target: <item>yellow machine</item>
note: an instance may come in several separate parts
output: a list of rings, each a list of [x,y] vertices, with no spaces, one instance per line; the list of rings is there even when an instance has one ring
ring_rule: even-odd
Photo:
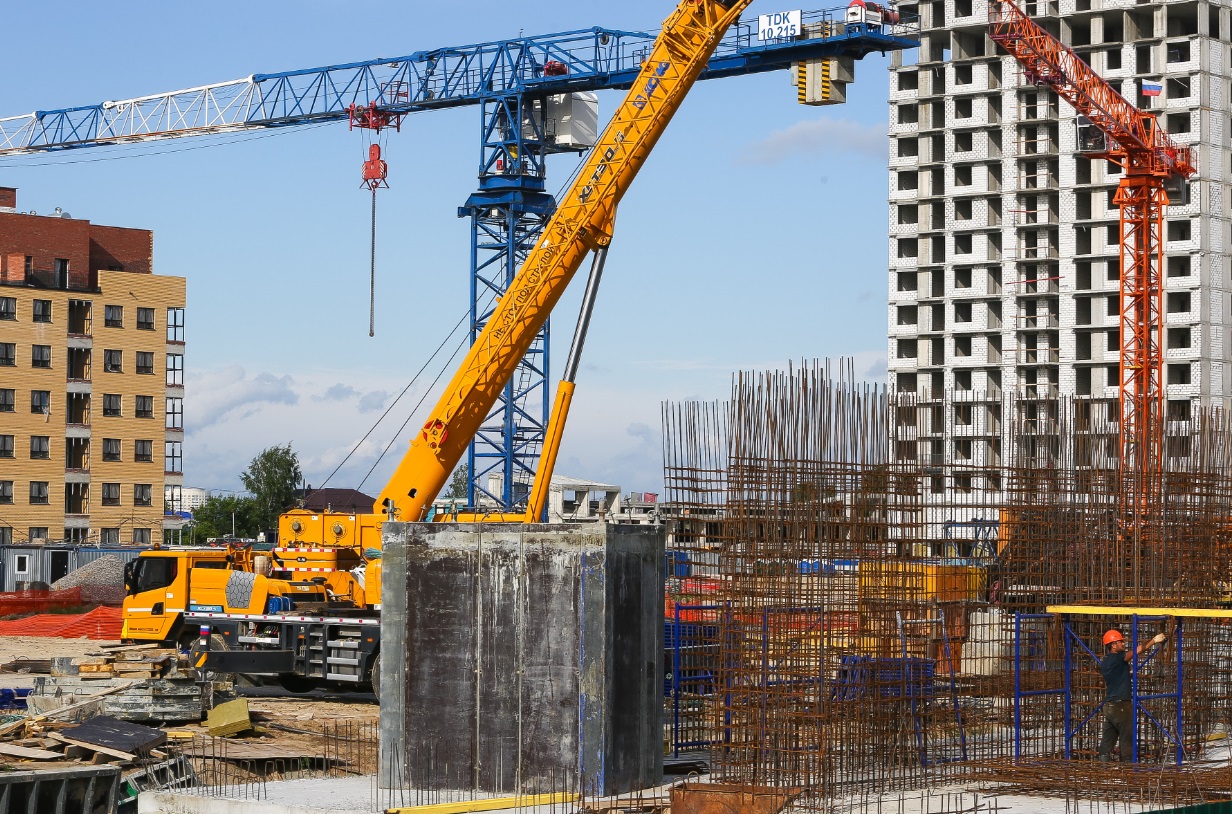
[[[209,666],[310,681],[375,682],[378,671],[381,526],[387,520],[418,521],[427,519],[428,511],[484,419],[587,255],[595,253],[585,309],[589,308],[611,237],[616,208],[723,36],[751,0],[682,0],[663,26],[631,88],[517,274],[368,515],[291,510],[280,517],[277,547],[265,564],[239,552],[157,551],[144,553],[133,569],[125,609],[125,637],[173,642],[219,634],[229,652],[242,647],[247,662],[220,656]],[[572,393],[580,344],[577,338],[558,391],[527,513],[451,518],[534,522],[540,518]]]

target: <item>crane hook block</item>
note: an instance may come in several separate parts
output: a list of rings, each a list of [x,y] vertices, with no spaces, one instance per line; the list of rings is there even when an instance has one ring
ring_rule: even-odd
[[[379,145],[374,143],[369,148],[369,159],[363,163],[362,170],[363,186],[374,191],[378,188],[388,187],[387,181],[388,167],[387,162],[381,159],[381,150]]]

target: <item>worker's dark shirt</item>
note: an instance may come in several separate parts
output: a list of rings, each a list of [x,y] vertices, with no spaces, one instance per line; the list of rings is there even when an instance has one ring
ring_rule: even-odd
[[[1130,666],[1125,657],[1125,653],[1110,652],[1101,660],[1100,669],[1107,689],[1106,700],[1111,701],[1127,701],[1131,699],[1131,685]]]

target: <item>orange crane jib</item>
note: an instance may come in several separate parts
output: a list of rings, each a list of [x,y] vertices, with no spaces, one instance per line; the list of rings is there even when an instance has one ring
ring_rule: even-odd
[[[1103,132],[1116,149],[1110,150],[1108,157],[1126,166],[1126,170],[1145,174],[1190,176],[1196,171],[1190,147],[1175,143],[1156,123],[1154,115],[1140,110],[1128,101],[1076,54],[1026,15],[1012,0],[992,0],[989,19],[990,37],[1019,61],[1028,80],[1038,84],[1046,84]]]

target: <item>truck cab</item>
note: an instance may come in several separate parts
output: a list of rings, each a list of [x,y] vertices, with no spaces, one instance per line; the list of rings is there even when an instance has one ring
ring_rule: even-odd
[[[185,631],[185,618],[202,615],[257,614],[289,609],[293,606],[318,607],[327,603],[327,589],[321,582],[313,580],[296,581],[271,578],[255,569],[248,551],[226,548],[157,549],[145,552],[125,567],[126,596],[123,607],[124,624],[122,636],[126,639],[180,643],[190,641],[198,632],[196,628]]]

